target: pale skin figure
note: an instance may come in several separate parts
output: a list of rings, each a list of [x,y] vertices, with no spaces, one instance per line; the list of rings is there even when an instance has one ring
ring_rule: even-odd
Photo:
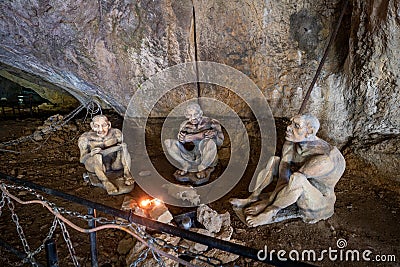
[[[132,185],[134,180],[130,173],[130,168],[131,160],[126,143],[123,142],[122,133],[119,129],[111,128],[111,124],[105,115],[98,115],[92,118],[92,121],[90,125],[92,130],[81,135],[78,141],[78,145],[80,149],[80,162],[84,164],[86,169],[93,174],[94,172],[105,188],[108,194],[114,194],[118,192],[118,190],[114,184],[110,182],[106,175],[106,171],[114,171],[123,170],[125,183],[127,185]]]
[[[237,207],[243,207],[246,218],[246,222],[253,227],[266,224],[273,223],[274,216],[281,210],[293,204],[297,205],[299,211],[299,215],[304,221],[312,223],[329,218],[334,213],[334,205],[336,198],[334,192],[334,187],[344,172],[345,166],[345,161],[342,155],[336,147],[332,146],[325,141],[316,136],[319,126],[318,119],[312,115],[306,114],[293,117],[291,123],[287,128],[284,146],[283,147],[281,160],[277,157],[272,158],[268,165],[269,170],[260,172],[257,183],[256,190],[246,199],[231,199],[230,202]],[[273,178],[273,169],[277,169],[278,175],[278,180],[275,189],[267,199],[260,200],[260,195],[263,189],[269,185]]]
[[[198,104],[192,104],[187,107],[185,114],[186,121],[181,124],[177,139],[179,140],[168,139],[164,141],[168,152],[182,167],[176,173],[183,176],[189,172],[195,172],[198,178],[204,178],[206,175],[206,168],[215,166],[217,159],[217,147],[222,145],[224,138],[221,126],[218,121],[203,116],[203,112]],[[193,150],[189,151],[184,147],[184,143],[193,143],[194,147]]]

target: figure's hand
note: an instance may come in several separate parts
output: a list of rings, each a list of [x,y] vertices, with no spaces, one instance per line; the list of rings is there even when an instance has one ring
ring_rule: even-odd
[[[179,132],[178,136],[178,140],[179,142],[184,143],[186,142],[186,133],[182,132]]]
[[[101,153],[102,149],[100,148],[93,148],[95,149],[91,150],[90,155],[93,156],[96,154]]]
[[[215,130],[208,130],[204,132],[204,138],[209,139],[210,139],[214,138],[217,134]]]
[[[123,143],[118,144],[122,149],[126,149],[127,148],[127,144],[123,142]]]

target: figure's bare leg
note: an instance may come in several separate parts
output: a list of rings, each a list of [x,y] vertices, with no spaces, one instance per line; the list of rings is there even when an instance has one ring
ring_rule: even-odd
[[[179,141],[171,139],[166,139],[164,142],[167,151],[170,156],[178,162],[179,162],[182,167],[174,173],[181,176],[182,176],[188,173],[189,167],[190,169],[190,165],[181,155],[181,150],[186,150],[183,146]]]
[[[251,203],[256,202],[259,198],[259,194],[255,194],[255,192],[253,192],[248,198],[244,199],[235,198],[231,198],[229,201],[233,206],[241,208],[242,207],[244,207]]]
[[[181,169],[178,169],[175,173],[181,176],[185,175],[187,174],[190,167],[190,165],[185,162],[181,162],[181,167],[182,165]]]
[[[210,139],[205,139],[200,142],[199,147],[201,158],[201,162],[198,166],[197,168],[199,172],[205,171],[207,168],[211,166],[215,163],[217,162],[217,147],[214,141]],[[200,178],[204,178],[205,176],[205,172],[203,177],[197,177]]]
[[[188,171],[186,170],[180,170],[180,169],[175,172],[178,176],[179,175],[182,176],[188,173]]]
[[[265,177],[265,180],[266,182],[262,184],[266,186],[261,186],[259,187],[254,191],[252,193],[248,198],[244,199],[235,198],[231,198],[229,201],[233,206],[240,207],[244,207],[251,203],[253,203],[259,200],[259,197],[262,192],[262,191],[272,180],[272,175],[270,172],[270,176]]]
[[[230,199],[230,203],[235,206],[238,207],[244,207],[249,204],[255,202],[259,200],[259,197],[263,190],[271,183],[273,179],[273,175],[276,174],[276,170],[279,165],[279,157],[271,157],[268,162],[267,166],[265,169],[261,170],[257,177],[257,179],[255,189],[249,197],[245,199],[241,199],[235,198]],[[273,200],[274,196],[275,198],[276,193],[274,192],[271,200],[264,208],[270,204]],[[262,201],[264,202],[260,205],[263,205],[267,202]]]
[[[271,201],[269,197],[268,199],[261,200],[257,201],[249,206],[244,211],[246,215],[256,215],[262,212],[267,207],[273,202]]]
[[[206,167],[201,164],[198,167],[198,172],[196,173],[196,177],[200,179],[202,179],[206,177],[207,173],[206,171],[207,167]]]
[[[273,217],[277,214],[280,209],[274,206],[269,206],[264,212],[256,216],[247,216],[246,218],[246,222],[252,227],[254,227],[270,223],[272,222]]]
[[[253,192],[248,198],[243,199],[235,198],[231,198],[229,201],[233,206],[238,207],[244,207],[251,203],[253,203],[259,200],[259,197],[261,193],[264,188],[262,187],[260,187],[254,191]],[[268,177],[265,178],[270,180],[272,180]]]
[[[118,192],[118,189],[110,182],[106,176],[104,171],[104,167],[102,161],[102,156],[101,154],[97,154],[85,161],[85,166],[88,171],[94,172],[105,188],[108,194],[113,194]]]
[[[305,183],[309,184],[306,177],[302,174],[297,172],[291,175],[290,179],[289,184],[279,191],[272,205],[268,207],[261,213],[256,216],[247,216],[246,221],[249,225],[254,227],[257,226],[271,223],[273,218],[280,210],[289,206],[294,203],[296,203],[299,198],[303,195],[304,191],[303,187]]]
[[[279,191],[273,204],[275,206],[276,206],[281,209],[285,208],[296,202],[299,198],[304,192],[303,186],[305,182],[309,184],[309,183],[307,179],[303,174],[296,172],[291,175],[289,182],[283,189]]]
[[[255,183],[252,179],[251,184],[249,187],[249,192],[253,192],[257,190],[262,190],[268,186],[272,181],[274,176],[278,175],[279,166],[280,162],[280,158],[276,156],[271,156],[273,157],[270,157],[265,168],[260,171],[256,178]]]
[[[123,150],[118,153],[122,152],[121,159],[124,171],[124,175],[125,185],[131,185],[135,182],[132,176],[130,171],[131,163],[131,158],[128,150],[126,146],[123,146]]]
[[[245,209],[245,214],[252,215],[256,215],[260,213],[261,212],[272,203],[273,203],[275,199],[278,194],[287,184],[286,182],[281,180],[282,179],[278,179],[278,182],[274,190],[268,198],[264,200],[258,201],[249,207]]]

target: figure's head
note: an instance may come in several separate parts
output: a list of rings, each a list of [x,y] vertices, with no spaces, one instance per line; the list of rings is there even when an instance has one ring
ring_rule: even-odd
[[[286,140],[293,142],[313,141],[316,137],[316,134],[320,126],[318,119],[314,116],[310,114],[305,114],[303,115],[297,115],[291,119],[291,124],[287,127],[286,136]]]
[[[186,109],[185,113],[185,117],[189,120],[190,123],[196,125],[200,123],[203,113],[202,109],[201,109],[200,105],[196,104],[190,104]]]
[[[103,138],[103,137],[107,136],[108,133],[110,128],[111,128],[111,124],[106,116],[102,115],[97,115],[92,118],[92,123],[91,121],[90,125],[93,131],[95,131],[97,135],[98,136]]]

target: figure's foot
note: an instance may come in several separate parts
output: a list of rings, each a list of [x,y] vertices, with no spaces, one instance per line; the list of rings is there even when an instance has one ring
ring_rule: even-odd
[[[115,186],[115,185],[108,181],[104,182],[103,183],[103,184],[108,194],[110,194],[110,195],[118,193],[118,189]]]
[[[174,173],[181,176],[188,174],[187,173],[189,172],[186,170],[178,170]]]
[[[130,186],[128,185],[133,185],[135,181],[130,173],[128,173],[124,175],[124,178],[125,182],[124,180],[125,185]]]
[[[247,199],[232,198],[228,201],[234,206],[240,208],[244,207],[249,204],[254,202],[258,199],[245,198]]]
[[[246,217],[246,221],[249,226],[254,227],[267,224],[272,223],[272,220],[276,213],[276,211],[274,210],[268,210],[256,216],[248,216]]]
[[[200,179],[206,178],[207,174],[207,171],[205,170],[203,170],[198,172],[197,171],[196,176],[199,180]]]
[[[249,207],[244,210],[245,214],[250,215],[256,215],[265,210],[265,209],[270,203],[268,202],[271,202],[267,199],[268,200],[262,200],[257,202],[253,204]]]

